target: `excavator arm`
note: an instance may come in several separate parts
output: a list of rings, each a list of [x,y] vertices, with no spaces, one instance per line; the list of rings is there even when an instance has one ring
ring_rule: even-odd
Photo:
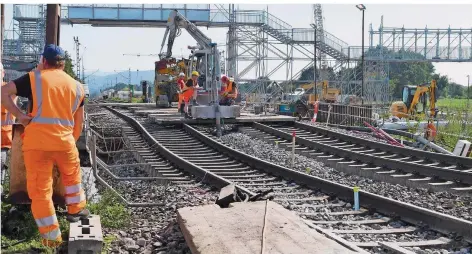
[[[192,23],[176,10],[173,10],[169,15],[166,29],[161,46],[160,58],[170,58],[172,55],[172,50],[175,38],[180,34],[180,29],[182,28],[186,29],[189,34],[197,41],[201,48],[210,49],[211,47],[211,40],[204,34]],[[167,50],[164,54],[163,50],[166,42],[168,36],[167,45]]]
[[[411,115],[415,113],[415,108],[417,104],[418,104],[420,99],[425,93],[429,93],[429,107],[431,116],[435,117],[436,111],[435,104],[437,99],[436,96],[436,80],[432,80],[430,84],[430,86],[418,86],[415,93],[410,105],[408,112]]]
[[[429,98],[430,102],[429,109],[430,107],[430,116],[435,117],[436,115],[436,109],[435,104],[437,100],[437,87],[436,80],[432,80],[429,88],[430,96]]]

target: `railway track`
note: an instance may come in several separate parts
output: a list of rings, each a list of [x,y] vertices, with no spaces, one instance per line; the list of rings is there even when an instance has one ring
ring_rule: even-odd
[[[133,146],[143,150],[148,160],[158,155],[149,152],[150,149],[156,151],[170,164],[161,165],[170,168],[171,164],[197,177],[202,182],[207,182],[218,187],[234,182],[240,191],[250,196],[262,191],[273,190],[273,197],[275,201],[296,212],[312,227],[355,251],[381,253],[386,250],[408,253],[406,248],[422,249],[429,248],[439,250],[453,246],[464,246],[465,242],[459,241],[463,238],[470,241],[472,237],[472,222],[460,219],[408,204],[361,191],[360,196],[363,206],[359,211],[352,211],[352,189],[346,186],[291,170],[250,156],[228,147],[216,141],[211,135],[200,132],[188,125],[178,126],[161,126],[148,122],[145,118],[133,115],[132,111],[109,109],[130,124],[132,129],[125,128],[125,133]],[[157,172],[176,174],[181,175],[178,171],[164,171],[158,167]]]
[[[273,143],[277,142],[279,146],[291,149],[293,131],[296,135],[296,142],[295,151],[306,156],[316,158],[337,169],[349,174],[354,174],[415,188],[421,187],[434,191],[450,191],[460,195],[472,195],[472,159],[403,148],[347,135],[318,127],[300,123],[296,123],[292,125],[274,124],[270,125],[255,123],[251,126],[240,128],[241,132]]]

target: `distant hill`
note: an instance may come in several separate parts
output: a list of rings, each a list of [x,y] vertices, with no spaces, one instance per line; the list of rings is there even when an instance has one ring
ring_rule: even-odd
[[[125,71],[123,72],[115,73],[111,74],[102,72],[99,71],[86,79],[86,83],[88,83],[91,96],[92,95],[100,92],[100,90],[116,84],[116,82],[120,83],[124,83],[128,84],[128,79],[129,73]],[[135,70],[131,72],[131,84],[138,85],[141,80],[147,80],[153,82],[154,80],[154,70],[140,70],[138,74]],[[87,73],[84,75],[87,76]]]

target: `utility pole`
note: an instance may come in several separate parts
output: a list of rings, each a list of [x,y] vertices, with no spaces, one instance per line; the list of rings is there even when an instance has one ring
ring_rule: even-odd
[[[128,74],[129,78],[129,82],[130,94],[130,103],[132,102],[133,94],[133,90],[131,82],[131,70],[129,67],[129,74],[128,72],[129,76]]]
[[[46,44],[50,44],[59,45],[59,41],[60,21],[60,5],[58,4],[47,4],[46,28]]]
[[[361,62],[362,70],[362,74],[361,91],[361,98],[362,106],[364,103],[364,54],[364,15],[366,8],[363,4],[356,5],[356,7],[362,11],[362,51]]]
[[[77,80],[80,80],[81,75],[80,74],[80,45],[78,37],[73,36],[74,41],[76,50],[76,72]]]
[[[319,100],[317,94],[317,66],[316,61],[317,61],[316,57],[317,37],[317,28],[316,24],[312,27],[314,27],[314,88],[315,100],[317,101]]]
[[[0,20],[1,24],[0,31],[0,62],[2,61],[3,49],[4,31],[5,26],[4,25],[5,21],[4,10],[5,6],[6,5],[2,4],[0,6],[0,16],[1,14]],[[3,83],[3,80],[2,81]]]

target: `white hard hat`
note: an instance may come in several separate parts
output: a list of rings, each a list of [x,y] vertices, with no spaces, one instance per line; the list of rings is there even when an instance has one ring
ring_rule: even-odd
[[[185,75],[182,71],[179,75],[179,77],[184,77]]]

